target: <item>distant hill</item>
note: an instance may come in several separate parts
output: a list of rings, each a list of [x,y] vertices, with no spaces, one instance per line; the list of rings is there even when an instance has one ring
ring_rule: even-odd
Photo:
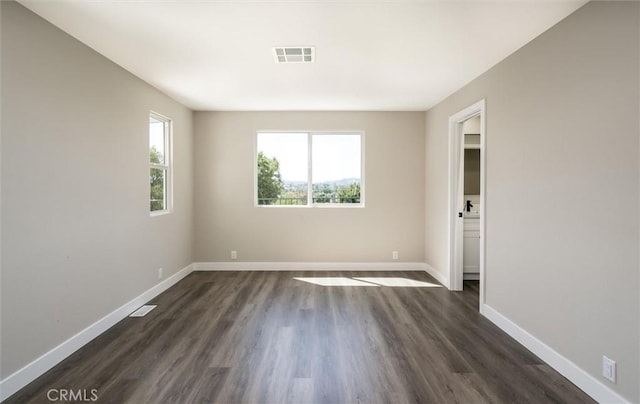
[[[360,183],[360,180],[357,178],[343,178],[345,179],[327,181],[319,182],[314,182],[314,185],[318,184],[321,185],[347,186],[354,183]],[[284,180],[283,182],[285,186],[297,187],[306,185],[306,182],[302,181],[288,181]]]
[[[302,186],[306,185],[308,183],[305,181],[291,181],[283,180],[283,184],[286,186],[291,186],[295,187]]]

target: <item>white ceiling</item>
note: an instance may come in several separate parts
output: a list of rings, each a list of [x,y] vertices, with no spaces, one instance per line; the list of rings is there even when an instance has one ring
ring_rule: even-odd
[[[426,110],[470,81],[571,13],[587,1],[392,1],[285,1],[115,1],[62,1],[20,0],[22,4],[139,77],[195,110]],[[315,45],[316,61],[312,63],[275,64],[272,46],[296,46]]]

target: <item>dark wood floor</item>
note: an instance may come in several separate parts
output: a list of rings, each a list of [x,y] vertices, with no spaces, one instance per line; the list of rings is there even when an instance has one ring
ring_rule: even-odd
[[[423,272],[332,272],[195,272],[152,301],[159,306],[145,317],[125,319],[9,399],[6,403],[49,403],[46,394],[49,389],[97,390],[99,403],[486,403],[577,403],[593,401],[576,387],[488,321],[478,314],[477,282],[465,282],[465,291],[454,293],[442,288],[378,287],[326,287],[299,281],[293,277],[400,277],[438,283]]]

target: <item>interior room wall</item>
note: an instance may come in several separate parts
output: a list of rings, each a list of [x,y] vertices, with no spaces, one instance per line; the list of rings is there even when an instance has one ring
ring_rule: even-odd
[[[400,262],[424,262],[424,113],[416,112],[196,112],[195,117],[195,208],[196,214],[195,257],[198,262],[230,261],[230,250],[238,250],[238,260],[254,262],[377,262],[391,261],[393,250],[399,251]],[[365,131],[365,208],[305,208],[256,207],[254,200],[254,163],[256,133],[260,130],[285,131],[309,130],[324,131]]]
[[[480,116],[476,116],[476,117],[471,118],[463,122],[463,134],[474,134],[472,135],[480,134]]]
[[[464,195],[480,195],[480,149],[466,149],[464,152]]]
[[[590,2],[426,113],[426,262],[448,276],[447,217],[448,117],[481,99],[486,98],[487,191],[486,196],[486,301],[488,305],[631,402],[640,402],[639,379],[639,205],[639,26],[640,4],[636,2]],[[614,385],[602,377],[602,354],[617,361],[618,379]]]
[[[18,4],[2,1],[1,5],[2,203],[2,279],[1,302],[2,335],[0,375],[3,379],[159,282],[158,268],[163,267],[166,278],[192,262],[193,207],[192,194],[192,112]],[[174,139],[174,213],[159,217],[149,217],[149,152],[148,123],[150,109],[173,119]]]

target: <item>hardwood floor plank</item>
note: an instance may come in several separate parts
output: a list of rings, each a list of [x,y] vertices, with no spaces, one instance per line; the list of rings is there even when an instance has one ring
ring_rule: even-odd
[[[212,368],[207,368],[201,378],[199,385],[195,386],[193,390],[184,401],[190,403],[214,403],[219,402],[218,399],[219,394],[229,375],[229,368],[211,367]]]
[[[314,386],[312,378],[294,378],[293,382],[287,396],[285,402],[290,403],[309,404],[313,403],[313,396]]]
[[[46,393],[50,388],[97,389],[100,403],[394,403],[594,403],[589,397],[478,313],[478,282],[465,282],[464,292],[451,292],[441,287],[391,287],[378,285],[376,278],[403,278],[432,283],[438,283],[425,272],[194,272],[150,302],[159,306],[145,317],[125,319],[8,399],[7,403],[47,403]],[[297,277],[329,277],[368,278],[379,286],[323,286],[301,281]]]

